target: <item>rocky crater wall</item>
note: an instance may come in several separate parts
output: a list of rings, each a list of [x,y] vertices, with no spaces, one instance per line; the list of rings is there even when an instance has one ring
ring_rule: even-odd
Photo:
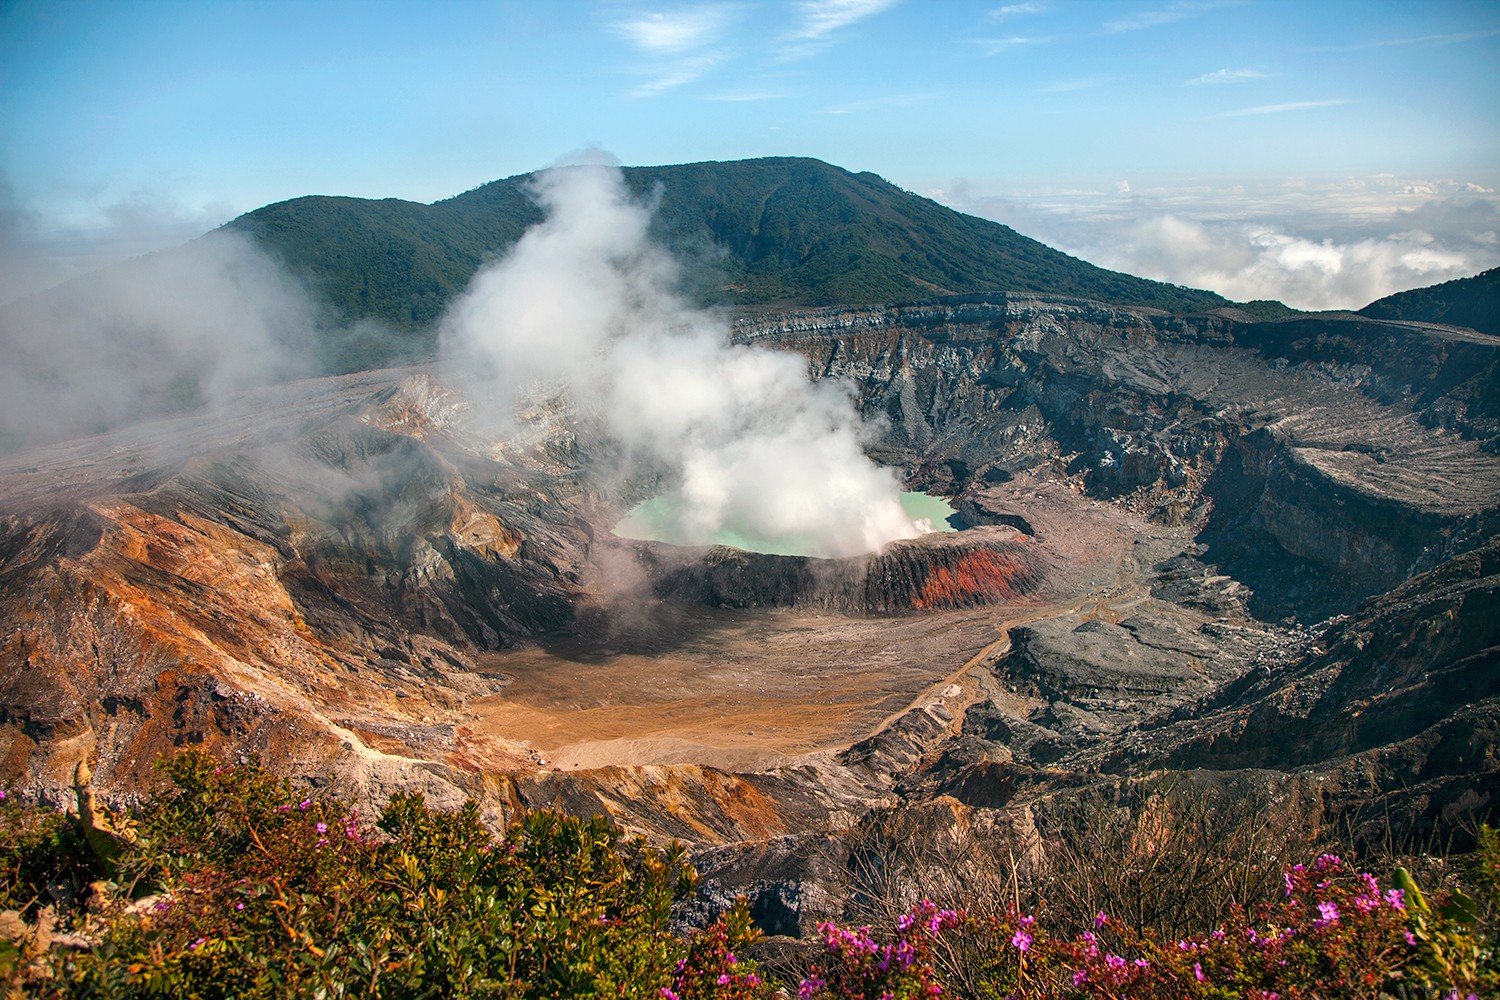
[[[884,309],[811,311],[740,326],[741,339],[803,353],[815,375],[848,379],[858,389],[865,415],[884,424],[880,459],[911,469],[916,485],[962,496],[1025,470],[1070,479],[1081,491],[1171,523],[1196,518],[1227,570],[1266,591],[1256,606],[1264,613],[1319,617],[1345,609],[1486,536],[1472,526],[1500,510],[1500,464],[1489,414],[1500,411],[1500,391],[1492,377],[1500,361],[1500,340],[1469,331],[1333,315],[1257,324],[1216,315],[1181,317],[1073,301],[999,295]]]

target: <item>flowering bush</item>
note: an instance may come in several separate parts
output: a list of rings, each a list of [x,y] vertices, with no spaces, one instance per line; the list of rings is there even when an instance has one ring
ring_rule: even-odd
[[[1500,977],[1492,929],[1488,945],[1481,944],[1479,906],[1467,897],[1451,896],[1440,908],[1427,905],[1413,885],[1382,888],[1372,875],[1352,871],[1339,857],[1323,854],[1310,866],[1296,865],[1286,871],[1284,899],[1249,911],[1231,906],[1229,922],[1206,935],[1163,941],[1119,927],[1105,912],[1095,916],[1094,927],[1067,939],[1048,936],[1029,913],[979,918],[937,909],[928,902],[903,920],[886,942],[865,929],[851,930],[820,926],[828,959],[800,986],[802,998],[877,999],[941,995],[945,990],[932,961],[942,935],[949,931],[987,942],[967,972],[964,996],[1026,998],[1085,998],[1311,1000],[1323,998],[1391,996],[1407,985],[1432,986],[1458,997],[1499,995]],[[1500,879],[1500,847],[1492,830],[1486,832],[1481,871],[1492,891]]]
[[[831,958],[800,983],[799,993],[801,1000],[816,998],[878,998],[892,1000],[936,996],[943,993],[932,964],[932,949],[942,933],[963,921],[963,913],[949,909],[941,909],[926,899],[896,922],[894,940],[881,944],[872,935],[869,926],[849,931],[829,923],[820,923],[818,929]]]
[[[164,763],[175,789],[155,799],[142,813],[138,849],[121,863],[122,880],[161,889],[158,897],[111,914],[98,945],[63,962],[59,977],[76,995],[219,997],[484,997],[657,996],[684,945],[666,929],[671,905],[691,888],[693,877],[678,848],[655,852],[600,819],[586,821],[537,812],[496,839],[483,826],[473,803],[453,812],[432,811],[419,796],[395,795],[372,827],[341,802],[305,796],[253,766],[231,767],[190,751]]]
[[[744,900],[706,929],[683,938],[668,931],[671,906],[689,892],[695,878],[678,847],[655,850],[606,823],[538,811],[497,837],[485,828],[473,803],[453,811],[430,810],[420,796],[396,795],[372,824],[343,802],[304,795],[252,765],[229,766],[189,750],[161,764],[172,786],[140,809],[135,840],[116,858],[106,890],[66,892],[105,877],[74,826],[60,815],[0,801],[0,900],[27,922],[20,937],[0,937],[0,986],[40,997],[478,997],[511,998],[620,997],[647,1000],[771,1000],[781,987],[805,1000],[897,1000],[941,996],[1026,1000],[1086,998],[1308,1000],[1337,997],[1500,996],[1500,835],[1485,827],[1464,887],[1426,897],[1404,869],[1387,886],[1329,853],[1286,870],[1280,898],[1248,909],[1227,904],[1227,919],[1207,934],[1165,938],[1100,911],[1080,930],[1048,930],[1033,912],[967,913],[923,901],[881,930],[818,925],[820,953],[810,972],[791,983],[772,983],[746,955],[756,938]],[[87,901],[71,912],[58,904],[70,946],[48,950],[39,931],[43,896]]]
[[[760,975],[754,962],[743,958],[744,951],[760,937],[750,924],[750,912],[742,897],[732,909],[709,927],[693,936],[688,943],[687,954],[677,962],[670,986],[661,989],[660,994],[664,1000],[763,1000],[774,995],[772,988]]]

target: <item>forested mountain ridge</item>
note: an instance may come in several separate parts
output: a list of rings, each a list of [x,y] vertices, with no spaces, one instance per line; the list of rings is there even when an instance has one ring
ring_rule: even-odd
[[[656,202],[653,233],[682,264],[685,291],[701,304],[776,307],[882,303],[988,291],[1039,292],[1190,313],[1229,305],[1218,295],[1109,271],[1061,253],[998,223],[968,216],[901,189],[871,173],[855,174],[810,158],[771,158],[624,169],[625,181],[640,197]],[[312,196],[269,205],[233,220],[226,228],[248,234],[323,294],[342,320],[377,319],[409,332],[431,325],[484,261],[504,252],[541,213],[527,193],[529,174],[492,182],[431,206],[405,201]]]
[[[1475,276],[1393,294],[1368,305],[1360,313],[1371,318],[1427,322],[1468,327],[1484,333],[1500,336],[1500,268],[1493,268]]]

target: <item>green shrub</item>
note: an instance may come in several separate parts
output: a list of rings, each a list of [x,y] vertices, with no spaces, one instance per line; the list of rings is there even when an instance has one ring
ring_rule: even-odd
[[[68,939],[47,950],[41,935],[23,933],[0,948],[0,987],[35,997],[328,998],[657,998],[661,1000],[771,1000],[776,988],[747,956],[757,937],[743,899],[707,929],[682,937],[668,928],[672,906],[690,891],[695,877],[678,846],[656,850],[605,822],[536,811],[497,837],[481,824],[477,806],[435,811],[417,795],[396,795],[371,823],[339,800],[307,796],[253,764],[232,767],[191,749],[159,763],[169,786],[138,810],[135,842],[124,848],[105,891],[78,894],[88,905],[60,914]],[[1286,870],[1275,900],[1223,906],[1224,918],[1207,933],[1177,936],[1100,911],[1082,929],[1008,903],[1005,912],[962,912],[925,901],[891,920],[888,932],[820,924],[822,955],[798,986],[803,1000],[880,1000],[942,995],[990,1000],[1279,998],[1400,997],[1451,990],[1459,997],[1500,995],[1500,834],[1485,826],[1472,857],[1447,859],[1448,885],[1429,899],[1403,868],[1387,887],[1330,854]],[[0,802],[4,907],[23,912],[35,928],[50,886],[101,884],[103,873],[72,821],[56,813]]]

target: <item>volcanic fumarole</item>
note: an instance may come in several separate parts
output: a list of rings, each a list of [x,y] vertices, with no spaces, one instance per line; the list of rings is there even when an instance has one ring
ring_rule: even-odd
[[[704,545],[727,533],[755,542],[794,538],[807,556],[845,557],[871,552],[894,540],[916,537],[925,530],[902,507],[897,474],[870,461],[864,450],[874,434],[859,418],[851,387],[834,380],[813,381],[801,356],[731,343],[723,317],[688,305],[675,290],[677,266],[648,236],[652,209],[631,197],[618,166],[598,152],[537,174],[531,191],[546,214],[505,256],[481,271],[447,315],[441,332],[444,355],[462,372],[481,418],[493,421],[496,431],[516,435],[515,406],[523,399],[565,395],[581,418],[602,427],[634,471],[651,470],[669,485],[677,518],[676,541]]]

